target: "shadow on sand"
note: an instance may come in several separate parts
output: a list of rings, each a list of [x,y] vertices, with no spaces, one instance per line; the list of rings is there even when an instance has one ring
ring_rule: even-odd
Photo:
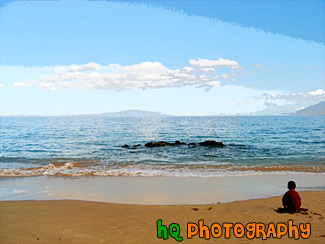
[[[302,208],[298,211],[296,211],[288,209],[283,208],[279,208],[275,210],[278,213],[287,213],[291,214],[298,213],[305,215],[309,215],[308,210],[309,209]]]

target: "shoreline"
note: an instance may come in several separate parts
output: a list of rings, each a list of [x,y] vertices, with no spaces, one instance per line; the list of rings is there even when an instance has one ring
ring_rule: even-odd
[[[311,227],[311,233],[307,240],[300,237],[297,241],[285,235],[278,239],[271,237],[266,239],[267,243],[320,243],[325,241],[325,204],[325,191],[299,191],[302,201],[302,207],[308,209],[307,214],[290,214],[286,213],[280,214],[274,211],[281,206],[281,196],[225,203],[206,204],[200,205],[196,204],[178,205],[150,205],[122,204],[74,200],[44,200],[38,201],[34,200],[22,201],[0,201],[0,241],[6,243],[67,243],[71,244],[78,243],[166,243],[178,243],[171,237],[167,240],[157,238],[156,220],[162,219],[162,224],[168,226],[172,223],[177,223],[180,227],[180,234],[183,238],[182,243],[205,243],[209,242],[228,243],[245,243],[249,242],[260,243],[262,239],[257,237],[250,240],[245,237],[237,239],[232,231],[228,239],[222,235],[219,239],[211,238],[207,240],[196,235],[191,239],[187,239],[187,226],[189,222],[196,223],[200,220],[204,220],[205,225],[210,226],[214,223],[241,223],[245,225],[252,222],[261,223],[266,225],[270,223],[288,223],[291,219],[294,225],[305,224],[309,223]]]
[[[282,195],[286,190],[286,185],[289,180],[294,180],[297,184],[297,191],[310,191],[325,190],[325,179],[324,174],[276,174],[274,175],[260,175],[238,176],[212,177],[153,177],[147,176],[127,177],[123,176],[119,177],[101,177],[97,176],[77,177],[65,177],[45,176],[0,178],[1,189],[0,190],[0,201],[7,200],[80,200],[127,204],[164,205],[201,204],[225,203],[229,202],[263,198]]]

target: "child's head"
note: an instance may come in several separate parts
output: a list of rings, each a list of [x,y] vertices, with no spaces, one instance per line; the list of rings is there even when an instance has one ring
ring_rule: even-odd
[[[296,183],[293,181],[289,181],[288,184],[288,189],[291,190],[293,189],[293,191],[296,187]]]

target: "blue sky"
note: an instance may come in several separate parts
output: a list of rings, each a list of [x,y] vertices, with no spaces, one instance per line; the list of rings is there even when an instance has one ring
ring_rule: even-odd
[[[0,87],[1,115],[55,115],[100,113],[134,109],[154,111],[175,115],[272,115],[292,112],[325,100],[324,42],[324,1],[176,1],[74,1],[63,1],[6,1],[0,9]]]

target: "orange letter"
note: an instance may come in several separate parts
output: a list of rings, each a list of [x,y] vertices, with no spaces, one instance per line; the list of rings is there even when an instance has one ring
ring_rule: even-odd
[[[231,223],[223,223],[223,228],[225,228],[225,238],[230,238],[230,228],[234,227],[233,226],[233,224]]]
[[[219,238],[222,234],[222,230],[221,226],[217,223],[215,223],[211,225],[211,235],[215,238]],[[218,229],[217,234],[215,231],[216,227]]]
[[[297,226],[293,225],[293,220],[289,220],[288,223],[288,236],[291,238],[293,238],[293,231],[294,233],[294,238],[296,241],[299,237],[299,231]]]
[[[275,238],[276,238],[276,233],[274,223],[270,223],[268,226],[267,233],[266,237],[269,238],[270,238],[270,237],[272,233],[272,237]]]
[[[210,234],[209,227],[205,225],[204,226],[204,222],[203,220],[199,220],[199,237],[201,238],[210,239]],[[205,231],[205,236],[204,234]]]
[[[190,239],[195,235],[198,233],[198,228],[197,224],[193,223],[188,223],[187,226],[187,238]],[[194,231],[193,229],[194,227]]]
[[[245,234],[244,226],[240,223],[236,223],[233,229],[234,230],[234,234],[236,238],[242,238]],[[240,231],[237,230],[240,229]]]
[[[277,223],[277,237],[278,239],[282,238],[283,235],[287,234],[287,225],[283,223]],[[283,228],[281,231],[281,227],[283,227]]]
[[[259,238],[260,238],[260,232],[262,235],[262,240],[266,240],[265,225],[262,223],[257,223],[256,226],[256,237]]]
[[[254,222],[252,223],[248,223],[246,226],[246,231],[247,229],[246,236],[248,239],[253,239],[255,236],[255,231],[256,223]]]
[[[304,228],[304,224],[301,224],[299,225],[301,233],[301,237],[304,239],[306,239],[310,237],[311,231],[311,226],[308,222],[306,225],[306,228]]]

